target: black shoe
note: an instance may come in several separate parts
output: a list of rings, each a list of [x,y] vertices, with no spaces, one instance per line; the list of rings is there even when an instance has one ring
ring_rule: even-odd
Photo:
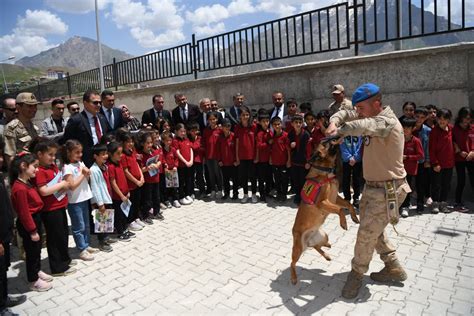
[[[125,234],[131,238],[135,238],[136,236],[136,234],[132,232],[127,230],[127,231],[123,233]]]
[[[153,222],[151,218],[147,218],[143,220],[142,220],[145,224],[149,225],[153,225]]]
[[[113,249],[110,245],[105,242],[99,244],[99,250],[105,252],[112,252],[113,250]]]
[[[157,213],[155,216],[154,214],[154,219],[162,221],[165,219],[161,212]]]
[[[13,311],[8,308],[4,308],[6,309],[0,310],[0,316],[18,316],[20,315],[13,312]]]
[[[423,214],[424,210],[424,205],[418,205],[416,209],[417,214],[419,215]]]
[[[231,199],[232,200],[238,200],[238,193],[234,193]]]
[[[104,241],[108,244],[112,244],[118,242],[118,239],[113,237],[106,237]]]
[[[221,199],[223,200],[227,200],[229,198],[229,194],[227,193],[225,193],[222,197]]]
[[[22,295],[14,296],[8,295],[6,301],[5,306],[8,308],[10,308],[21,304],[25,302],[27,298],[26,295]]]
[[[263,194],[264,195],[260,195],[260,201],[262,202],[266,202],[266,196]]]
[[[124,242],[130,242],[131,240],[130,236],[125,233],[122,234],[118,236],[118,240]]]

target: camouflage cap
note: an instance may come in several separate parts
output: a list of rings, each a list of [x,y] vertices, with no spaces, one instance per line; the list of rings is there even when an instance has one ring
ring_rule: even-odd
[[[360,86],[355,90],[353,95],[352,98],[352,104],[354,105],[358,103],[366,100],[374,96],[380,92],[380,88],[376,85],[372,83],[367,83]]]
[[[25,92],[21,92],[23,93],[18,94],[16,98],[16,103],[19,104],[23,104],[34,105],[38,104],[38,102],[34,94],[33,93]]]
[[[335,94],[339,94],[344,92],[344,88],[341,84],[337,84],[333,86],[332,93]]]

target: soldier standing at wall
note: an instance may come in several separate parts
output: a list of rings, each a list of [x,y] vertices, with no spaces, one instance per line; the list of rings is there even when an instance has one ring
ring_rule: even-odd
[[[353,110],[353,104],[350,100],[345,97],[345,90],[344,88],[341,84],[337,84],[333,86],[332,95],[334,102],[333,102],[329,105],[328,109],[331,115],[333,115],[334,114],[340,110]]]
[[[382,106],[382,96],[378,86],[370,83],[361,86],[354,92],[351,103],[355,104],[356,110],[343,110],[338,112],[331,117],[329,126],[326,132],[329,135],[354,136],[364,136],[363,173],[366,183],[360,204],[360,226],[358,231],[351,271],[342,292],[342,296],[349,299],[357,296],[362,283],[363,275],[367,270],[375,249],[386,266],[381,271],[370,275],[373,280],[381,282],[402,281],[406,280],[407,276],[400,264],[395,253],[395,249],[388,239],[384,229],[390,223],[394,223],[398,218],[398,206],[405,198],[410,189],[405,179],[406,173],[403,164],[404,135],[402,127],[395,114],[389,106]]]

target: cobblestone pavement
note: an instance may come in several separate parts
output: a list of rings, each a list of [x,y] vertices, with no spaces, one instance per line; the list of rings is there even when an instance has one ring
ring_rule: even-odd
[[[404,237],[397,236],[392,227],[388,229],[389,236],[397,248],[397,253],[407,270],[409,278],[403,286],[375,284],[366,274],[358,300],[345,300],[340,295],[349,267],[358,226],[348,219],[349,231],[343,231],[338,225],[338,217],[331,214],[324,225],[333,246],[328,252],[333,260],[328,262],[315,251],[307,250],[298,263],[298,283],[295,287],[289,282],[292,240],[291,231],[296,211],[289,202],[283,206],[264,204],[217,203],[197,201],[193,205],[164,211],[166,220],[145,228],[132,242],[115,244],[113,253],[99,253],[93,262],[79,262],[77,274],[54,279],[54,289],[44,293],[33,293],[28,290],[24,263],[18,260],[18,252],[14,250],[12,267],[9,272],[11,293],[27,293],[28,301],[12,310],[23,315],[96,315],[115,314],[119,315],[184,314],[241,314],[268,315],[272,314],[365,315],[420,315],[472,315],[474,298],[473,284],[474,266],[474,215],[460,213],[414,216],[402,220],[397,229],[399,233],[424,242],[415,244]],[[375,255],[369,272],[381,269],[383,264]],[[49,269],[44,248],[42,266],[47,273]],[[73,256],[77,257],[77,252],[72,250]],[[71,236],[70,247],[74,244]]]

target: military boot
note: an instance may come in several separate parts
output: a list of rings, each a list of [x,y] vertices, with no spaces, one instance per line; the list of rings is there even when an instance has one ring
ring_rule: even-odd
[[[347,299],[352,299],[356,297],[357,297],[360,288],[362,284],[363,274],[361,274],[353,270],[352,269],[348,276],[345,284],[342,290],[342,296]]]
[[[380,282],[401,282],[407,280],[407,275],[405,271],[400,264],[398,260],[394,260],[393,262],[385,263],[385,267],[381,271],[372,273],[370,274],[370,278],[375,281]]]

